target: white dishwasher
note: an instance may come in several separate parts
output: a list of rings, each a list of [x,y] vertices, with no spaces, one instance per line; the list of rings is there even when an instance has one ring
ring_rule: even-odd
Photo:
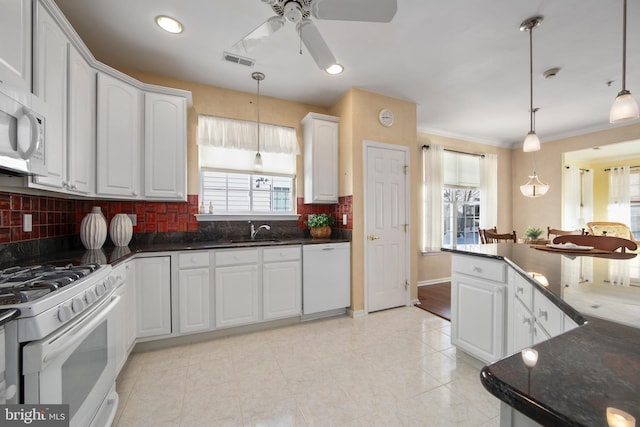
[[[303,245],[303,302],[302,319],[316,318],[344,313],[351,303],[350,296],[350,242],[340,243],[312,244]]]

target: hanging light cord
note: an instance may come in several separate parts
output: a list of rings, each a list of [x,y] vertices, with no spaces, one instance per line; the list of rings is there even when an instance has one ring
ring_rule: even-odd
[[[530,131],[534,133],[534,123],[533,100],[533,55],[532,50],[533,52],[532,35],[533,29],[535,26],[535,24],[531,24],[529,28],[530,42]]]
[[[622,52],[623,50],[622,73],[622,91],[619,93],[622,94],[627,93],[626,86],[626,50],[627,16],[627,0],[624,0],[623,17],[623,47]]]
[[[260,79],[258,79],[257,82],[257,136],[258,148],[257,152],[260,153]]]

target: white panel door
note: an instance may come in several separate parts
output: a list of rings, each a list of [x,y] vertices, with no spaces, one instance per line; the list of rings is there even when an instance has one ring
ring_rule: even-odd
[[[31,5],[31,0],[0,0],[0,41],[0,82],[28,93],[31,92],[31,24],[32,20]]]
[[[69,117],[67,187],[69,191],[81,193],[95,193],[95,133],[96,73],[75,48],[71,48],[69,54]]]
[[[37,95],[46,102],[47,108],[45,127],[45,161],[47,169],[47,176],[33,178],[36,183],[58,188],[62,188],[66,178],[67,122],[68,94],[67,90],[68,74],[68,39],[51,16],[39,2],[38,5],[37,42]]]
[[[405,172],[407,161],[407,151],[393,147],[385,148],[369,146],[366,149],[366,188],[365,192],[366,218],[366,276],[367,312],[375,311],[409,304],[408,271],[406,259],[408,238],[405,229],[407,223],[406,202],[406,190],[407,182]]]
[[[130,198],[139,196],[140,168],[140,152],[142,131],[141,112],[142,107],[141,92],[136,88],[124,82],[102,73],[98,73],[97,130],[97,195],[120,196]]]
[[[209,268],[198,268],[194,269],[181,270],[179,273],[179,281],[180,319],[179,332],[183,333],[207,330],[210,328],[210,301]]]
[[[259,297],[258,286],[258,265],[242,265],[240,266],[216,267],[215,272],[215,309],[216,327],[220,328],[258,322],[260,318],[258,301]]]
[[[288,261],[290,262],[268,263],[263,265],[263,320],[269,320],[300,315],[301,311],[301,265],[300,261]]]
[[[186,100],[181,97],[161,94],[145,93],[145,142],[144,147],[145,157],[145,198],[153,198],[186,200]]]

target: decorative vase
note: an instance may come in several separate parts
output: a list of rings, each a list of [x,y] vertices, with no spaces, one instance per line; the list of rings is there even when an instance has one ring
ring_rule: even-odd
[[[310,228],[310,233],[312,237],[313,238],[324,239],[328,239],[331,235],[331,227],[329,226],[324,226],[322,227],[314,227]]]
[[[100,207],[95,206],[90,213],[87,214],[83,219],[80,226],[80,237],[82,242],[86,249],[92,250],[101,248],[106,239],[107,233],[107,224]]]
[[[110,222],[109,235],[115,246],[127,246],[131,240],[133,233],[133,226],[131,220],[126,213],[119,213],[114,216]]]

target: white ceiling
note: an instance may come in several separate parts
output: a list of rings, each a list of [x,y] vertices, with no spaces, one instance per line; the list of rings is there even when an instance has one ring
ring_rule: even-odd
[[[255,92],[256,86],[250,75],[255,70],[267,74],[260,87],[261,94],[328,107],[352,86],[397,98],[415,101],[417,105],[418,130],[499,145],[520,144],[529,129],[529,33],[519,31],[520,22],[532,16],[541,14],[545,20],[534,32],[534,107],[541,108],[536,117],[536,130],[542,141],[613,127],[608,122],[609,108],[621,86],[622,40],[622,0],[460,0],[454,1],[398,0],[398,12],[390,23],[372,23],[314,20],[345,72],[335,77],[319,70],[305,49],[299,55],[300,43],[293,25],[288,24],[250,54],[257,61],[253,69],[222,61],[223,51],[229,51],[236,42],[275,13],[261,0],[55,0],[96,58],[104,63],[247,92]],[[640,100],[640,1],[630,0],[628,8],[627,60],[627,88]],[[161,14],[174,16],[183,23],[185,31],[177,36],[163,32],[154,24],[154,17]],[[560,73],[554,79],[544,79],[542,72],[553,67],[561,67]]]

